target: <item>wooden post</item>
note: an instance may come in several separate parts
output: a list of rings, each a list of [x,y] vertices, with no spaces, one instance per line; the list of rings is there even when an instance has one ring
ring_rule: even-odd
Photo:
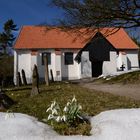
[[[51,79],[53,83],[54,81],[54,79],[52,69],[50,69]]]
[[[44,55],[44,59],[43,57],[44,61],[45,69],[45,82],[48,87],[49,85],[49,77],[48,64],[47,55]]]

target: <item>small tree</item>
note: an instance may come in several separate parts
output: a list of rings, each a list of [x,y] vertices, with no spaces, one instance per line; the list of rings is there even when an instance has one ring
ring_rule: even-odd
[[[39,77],[38,70],[36,65],[34,65],[34,67],[32,77],[32,85],[31,96],[39,94]]]
[[[21,74],[22,73],[23,84],[26,85],[27,85],[26,74],[25,76],[25,72],[22,68]]]

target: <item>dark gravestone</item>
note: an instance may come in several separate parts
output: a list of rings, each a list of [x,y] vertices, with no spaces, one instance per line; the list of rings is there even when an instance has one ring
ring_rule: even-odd
[[[51,68],[50,70],[51,78],[52,82],[54,82],[53,72]]]
[[[21,74],[22,72],[22,78],[24,86],[25,85],[27,85],[26,74],[25,76],[25,72],[22,68]]]
[[[19,71],[17,74],[17,85],[18,87],[22,85],[21,76]]]
[[[0,90],[0,109],[7,109],[12,106],[15,102],[7,95]]]

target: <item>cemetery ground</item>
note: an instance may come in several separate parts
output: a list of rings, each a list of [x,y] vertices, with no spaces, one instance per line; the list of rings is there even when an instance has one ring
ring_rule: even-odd
[[[39,121],[43,121],[43,119],[47,119],[48,115],[46,111],[49,106],[53,100],[57,101],[61,107],[64,107],[68,100],[73,98],[74,94],[76,98],[82,107],[82,112],[84,116],[94,116],[98,114],[103,111],[115,109],[128,108],[139,108],[140,106],[140,101],[132,99],[128,97],[119,96],[117,95],[113,95],[109,93],[101,91],[93,90],[88,89],[78,85],[65,82],[59,82],[55,83],[51,83],[50,86],[42,85],[39,86],[39,88],[40,94],[34,96],[30,96],[31,90],[31,86],[25,86],[18,88],[10,88],[9,90],[5,90],[6,94],[10,96],[15,102],[16,100],[16,104],[9,108],[9,111],[12,112],[17,113],[15,112],[27,114],[36,117]],[[70,127],[64,124],[65,123],[61,123],[59,124],[54,124],[53,126],[54,130],[55,130],[62,135],[90,135],[91,126],[88,124],[81,124],[76,126],[78,127]]]

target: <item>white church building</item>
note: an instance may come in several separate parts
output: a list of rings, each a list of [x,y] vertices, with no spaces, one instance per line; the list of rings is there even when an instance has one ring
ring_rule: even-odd
[[[95,31],[90,31],[89,33],[85,33],[85,29],[79,29],[79,33],[73,29],[66,31],[62,29],[42,26],[23,26],[16,41],[14,45],[14,79],[15,85],[17,80],[17,73],[23,69],[25,72],[28,84],[32,82],[32,73],[34,65],[37,65],[40,80],[44,81],[45,69],[43,59],[43,55],[47,55],[49,71],[52,70],[55,81],[68,80],[79,79],[89,77],[97,77],[102,74],[106,75],[110,75],[122,71],[127,71],[132,70],[139,69],[138,54],[138,47],[128,35],[123,28],[115,33],[106,37],[104,33],[106,32],[105,30],[111,31],[113,28],[103,28],[99,30],[95,34]],[[49,77],[51,77],[50,74],[49,72]]]

